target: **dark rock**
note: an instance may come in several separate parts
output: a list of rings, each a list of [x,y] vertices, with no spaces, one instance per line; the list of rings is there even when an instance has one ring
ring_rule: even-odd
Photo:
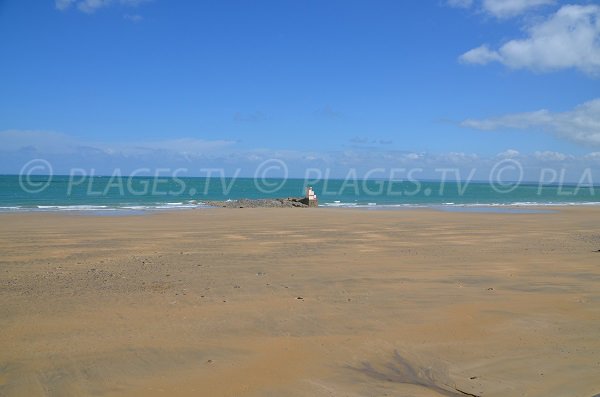
[[[215,207],[232,208],[308,208],[308,200],[304,198],[295,198],[287,197],[289,198],[267,199],[244,199],[228,201],[205,201],[204,204]]]

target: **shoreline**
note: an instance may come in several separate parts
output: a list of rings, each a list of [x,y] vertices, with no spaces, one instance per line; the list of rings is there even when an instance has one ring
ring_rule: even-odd
[[[120,206],[98,205],[47,205],[32,207],[6,206],[0,208],[0,214],[13,214],[34,213],[38,214],[49,213],[126,214],[142,215],[150,213],[221,208],[235,209],[244,208],[301,208],[308,209],[308,206],[301,202],[300,198],[278,198],[274,199],[247,199],[212,201],[194,201],[190,203],[162,203],[154,205],[126,205]],[[564,208],[594,208],[600,206],[600,202],[566,202],[562,203],[554,202],[541,203],[533,202],[495,203],[448,203],[408,204],[404,203],[390,204],[382,204],[372,203],[368,204],[327,202],[320,204],[317,208],[389,211],[423,209],[427,209],[445,212],[516,212],[537,211],[550,212]]]

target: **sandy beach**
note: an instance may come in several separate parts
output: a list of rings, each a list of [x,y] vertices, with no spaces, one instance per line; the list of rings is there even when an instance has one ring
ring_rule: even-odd
[[[376,211],[335,209],[208,209],[125,216],[101,216],[49,213],[0,214],[0,396],[538,396],[593,397],[600,391],[600,207],[566,207],[544,214],[456,213],[427,210]]]

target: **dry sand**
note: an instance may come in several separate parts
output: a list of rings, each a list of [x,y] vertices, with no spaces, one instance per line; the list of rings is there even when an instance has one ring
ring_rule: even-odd
[[[0,396],[412,396],[546,396],[591,397],[600,393],[600,266],[600,208],[564,208],[553,214],[506,214],[450,213],[420,210],[394,211],[368,211],[329,209],[213,209],[117,217],[52,214],[0,214]]]

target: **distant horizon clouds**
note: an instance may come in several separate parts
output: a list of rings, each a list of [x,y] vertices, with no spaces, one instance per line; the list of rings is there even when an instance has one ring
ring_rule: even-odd
[[[51,163],[55,173],[68,175],[73,170],[81,170],[98,175],[108,175],[117,172],[127,175],[142,168],[150,174],[165,169],[175,170],[180,168],[190,174],[185,176],[202,176],[202,170],[222,170],[226,172],[242,172],[240,176],[252,176],[255,168],[265,162],[276,159],[289,167],[291,177],[300,177],[307,169],[322,173],[324,177],[333,178],[344,177],[349,170],[373,177],[378,172],[398,173],[417,172],[424,178],[436,177],[441,172],[459,172],[465,175],[474,170],[482,177],[489,172],[499,160],[508,159],[519,161],[530,175],[536,175],[548,167],[558,170],[567,167],[571,174],[570,180],[577,181],[581,173],[591,166],[600,167],[600,151],[589,151],[582,155],[540,149],[526,154],[512,148],[487,156],[465,152],[414,152],[391,149],[387,147],[391,142],[357,137],[352,140],[359,145],[340,150],[319,151],[285,150],[258,148],[243,149],[234,141],[210,141],[192,138],[177,138],[159,141],[119,142],[91,142],[57,132],[0,130],[0,167],[7,173],[15,173],[32,159],[40,159]],[[493,129],[496,125],[488,124],[485,128]]]
[[[600,97],[579,105],[572,110],[563,112],[552,112],[545,109],[530,112],[509,114],[485,119],[468,119],[461,122],[461,126],[480,130],[489,131],[502,129],[529,130],[536,129],[553,134],[557,136],[585,146],[600,146]]]

